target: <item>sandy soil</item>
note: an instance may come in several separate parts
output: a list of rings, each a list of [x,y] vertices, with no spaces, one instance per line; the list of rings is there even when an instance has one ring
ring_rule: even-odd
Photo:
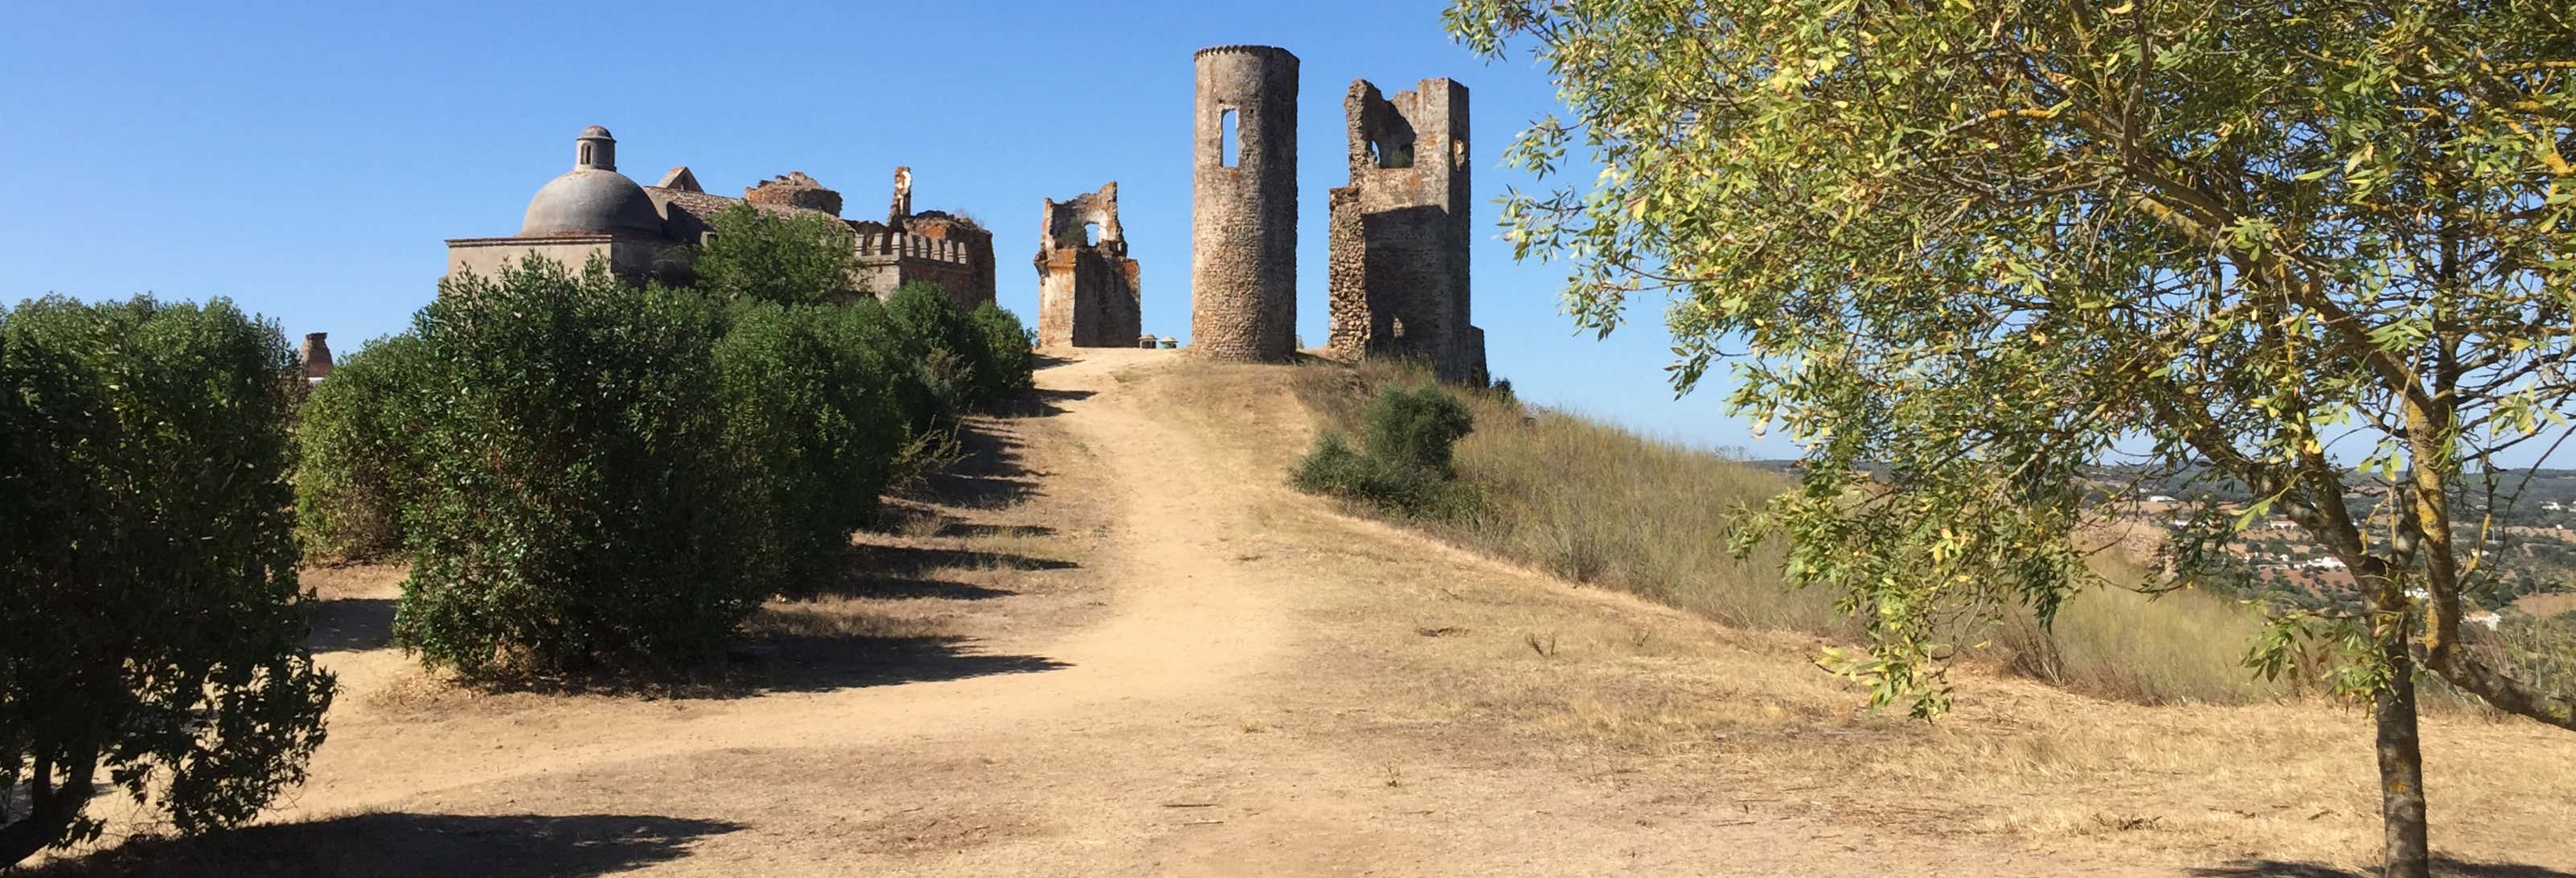
[[[2329,707],[2151,708],[2103,704],[2012,681],[1977,680],[1958,719],[1934,727],[1854,714],[1859,694],[1807,666],[1810,641],[1734,631],[1623,595],[1578,588],[1339,512],[1280,483],[1311,429],[1274,368],[1195,365],[1171,352],[1068,353],[1040,372],[1041,402],[1021,415],[977,419],[975,455],[860,550],[857,570],[813,600],[771,604],[728,683],[674,696],[473,692],[450,686],[384,645],[399,570],[317,570],[317,647],[346,687],[309,780],[258,826],[212,842],[137,840],[48,868],[61,874],[541,875],[640,872],[676,875],[2337,875],[2369,856],[2368,743],[2351,713]],[[2562,830],[2576,815],[2576,745],[2525,725],[2456,717],[2435,722],[2437,830],[2464,874],[2567,877],[2576,850]]]

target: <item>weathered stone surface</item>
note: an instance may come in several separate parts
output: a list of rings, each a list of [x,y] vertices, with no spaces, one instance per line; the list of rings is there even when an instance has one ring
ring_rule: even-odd
[[[801,171],[794,171],[746,188],[744,199],[753,203],[793,207],[820,211],[838,217],[843,205],[843,198],[838,192],[822,186],[818,181]]]
[[[1422,80],[1417,90],[1386,97],[1366,80],[1355,80],[1346,97],[1350,184],[1329,192],[1328,354],[1343,359],[1390,356],[1418,359],[1430,365],[1443,380],[1480,385],[1488,381],[1482,332],[1471,324],[1472,193],[1468,157],[1468,94],[1465,86],[1443,78]]]
[[[309,379],[320,379],[329,376],[334,368],[332,355],[327,344],[327,333],[315,332],[306,335],[298,352],[298,358],[303,367],[304,376]]]
[[[1125,345],[1141,333],[1140,271],[1138,261],[1128,258],[1117,206],[1117,185],[1114,181],[1061,204],[1048,198],[1042,208],[1041,246],[1034,260],[1041,280],[1037,343],[1042,346],[1108,347]]]
[[[1295,350],[1295,256],[1297,232],[1296,121],[1299,59],[1284,49],[1256,46],[1216,46],[1196,53],[1192,292],[1192,349],[1206,356],[1233,360],[1286,361]],[[1227,115],[1231,114],[1235,144],[1227,144]]]

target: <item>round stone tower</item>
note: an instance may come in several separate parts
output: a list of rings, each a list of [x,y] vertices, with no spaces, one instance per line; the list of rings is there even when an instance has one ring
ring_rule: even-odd
[[[1295,352],[1295,269],[1297,226],[1296,135],[1299,59],[1288,51],[1275,47],[1227,45],[1203,49],[1196,53],[1193,247],[1192,252],[1192,348],[1215,358],[1258,361],[1287,361]]]

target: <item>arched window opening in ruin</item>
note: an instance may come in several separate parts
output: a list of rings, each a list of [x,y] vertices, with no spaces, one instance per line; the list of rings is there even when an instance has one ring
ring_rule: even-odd
[[[1239,163],[1239,146],[1237,124],[1237,111],[1229,109],[1222,112],[1221,119],[1221,164],[1226,167],[1236,167]]]
[[[1100,230],[1100,224],[1096,222],[1089,222],[1084,225],[1084,241],[1087,246],[1097,246],[1101,243]]]
[[[1412,150],[1409,143],[1393,140],[1383,144],[1375,140],[1369,140],[1368,145],[1369,154],[1375,161],[1377,167],[1388,169],[1409,168],[1412,164]]]

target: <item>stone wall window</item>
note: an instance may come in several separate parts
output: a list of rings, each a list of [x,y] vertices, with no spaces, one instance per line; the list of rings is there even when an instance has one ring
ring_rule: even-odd
[[[1237,124],[1237,112],[1231,108],[1223,111],[1221,118],[1221,165],[1233,168],[1239,164],[1239,142]]]

